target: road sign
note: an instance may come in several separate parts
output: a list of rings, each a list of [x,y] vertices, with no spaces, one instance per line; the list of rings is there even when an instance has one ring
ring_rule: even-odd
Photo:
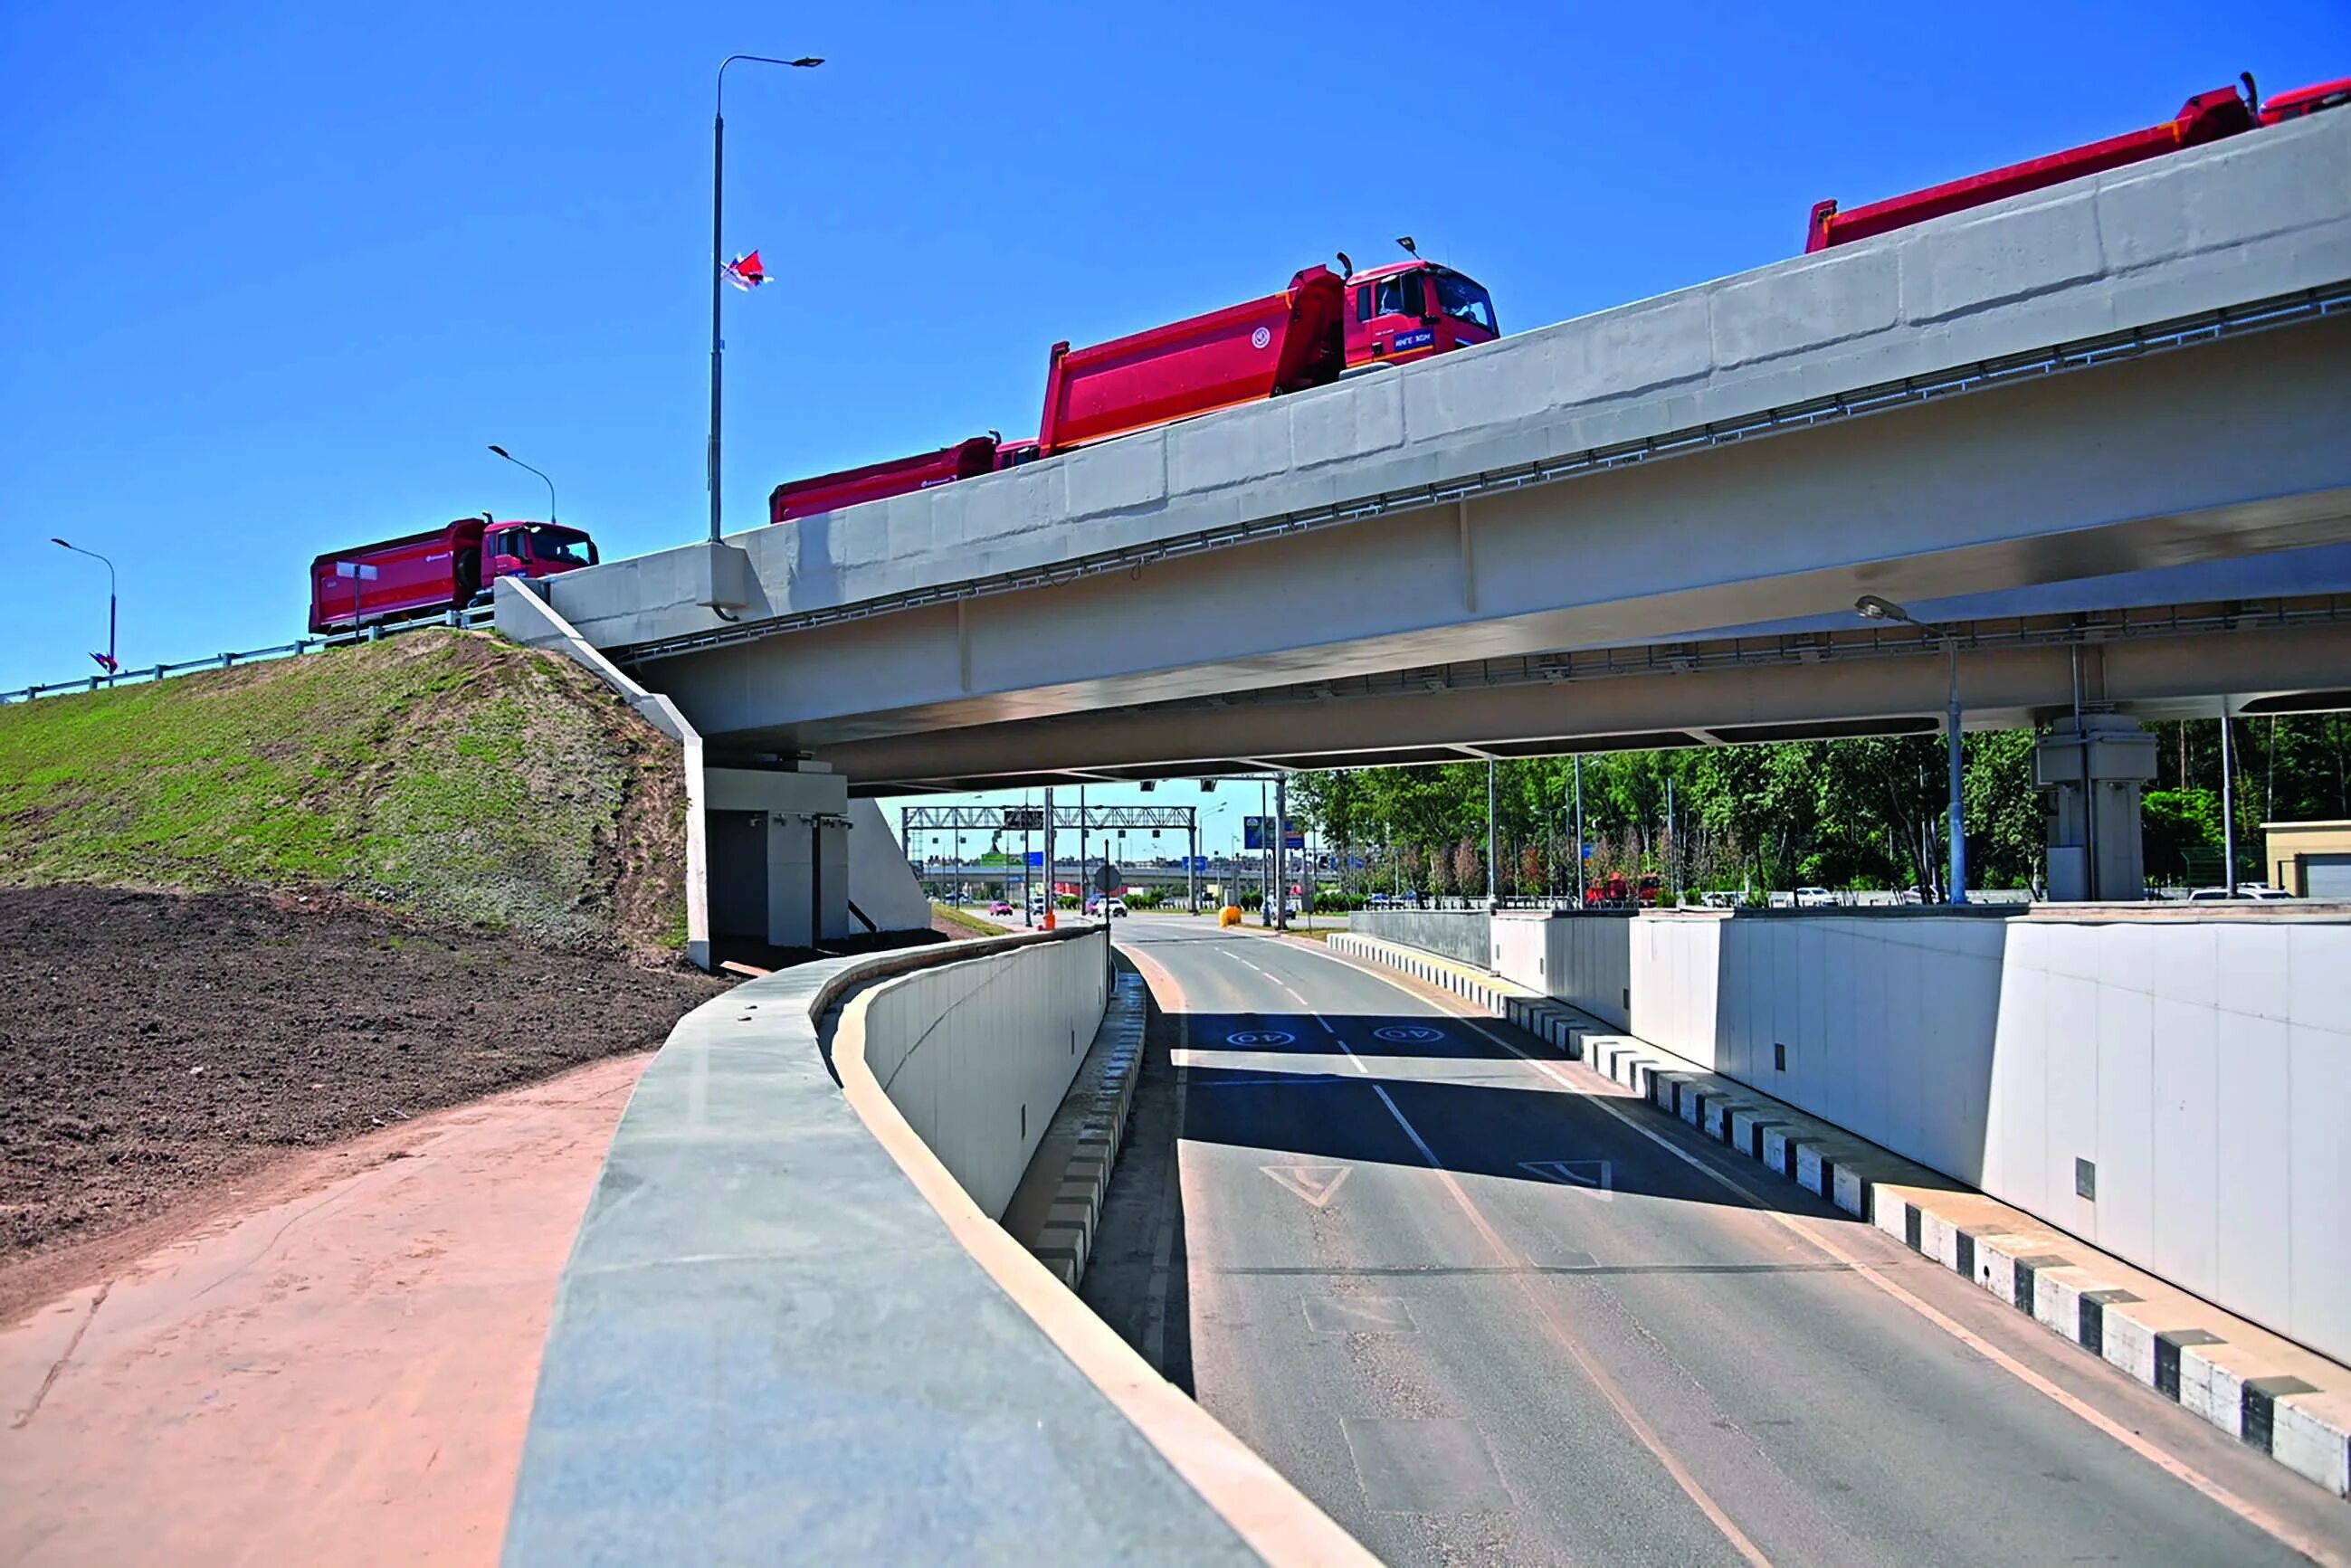
[[[1044,812],[1041,807],[1004,807],[1002,817],[1002,830],[1009,831],[1041,831],[1045,827]]]
[[[1093,880],[1095,889],[1104,894],[1114,893],[1123,886],[1123,877],[1118,867],[1106,862],[1095,871]]]
[[[1202,855],[1189,857],[1188,869],[1193,872],[1199,873],[1208,872],[1210,865],[1209,856]]]
[[[1043,852],[1040,850],[1032,850],[1027,852],[1027,864],[1033,868],[1042,868],[1044,861]]]
[[[1251,851],[1262,851],[1269,847],[1274,835],[1275,817],[1249,815],[1243,818],[1244,849]],[[1301,851],[1304,847],[1304,830],[1302,824],[1293,821],[1288,824],[1284,837],[1285,848]]]

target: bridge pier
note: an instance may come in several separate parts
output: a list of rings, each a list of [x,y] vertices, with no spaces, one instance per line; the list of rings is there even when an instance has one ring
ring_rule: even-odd
[[[2140,796],[2143,784],[2156,777],[2155,739],[2136,720],[2116,715],[2093,713],[2061,718],[2035,743],[2034,784],[2045,794],[2049,851],[2046,896],[2053,901],[2139,900],[2145,895]]]

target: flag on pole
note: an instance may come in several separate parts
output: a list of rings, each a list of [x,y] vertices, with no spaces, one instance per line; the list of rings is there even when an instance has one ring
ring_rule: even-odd
[[[726,263],[722,269],[730,284],[741,290],[747,291],[767,282],[768,278],[762,265],[758,252],[755,249]]]
[[[108,674],[112,675],[120,672],[117,660],[108,654],[92,652],[89,656]]]

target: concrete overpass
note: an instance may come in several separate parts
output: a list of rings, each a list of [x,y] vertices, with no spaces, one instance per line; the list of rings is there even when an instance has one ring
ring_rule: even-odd
[[[2351,685],[2351,647],[2335,598],[2350,585],[2351,470],[2351,120],[2324,116],[1425,362],[1123,439],[1009,473],[569,575],[551,583],[556,607],[592,642],[679,703],[719,753],[822,756],[859,790],[1192,770],[1205,763],[1394,760],[1671,740],[1742,739],[1907,727],[1941,708],[1941,664],[1921,642],[1856,629],[1847,607],[1868,591],[1968,621],[1966,683],[1978,723],[2018,723],[2071,704],[2080,648],[2085,700],[2157,713],[2215,700],[2306,704]]]

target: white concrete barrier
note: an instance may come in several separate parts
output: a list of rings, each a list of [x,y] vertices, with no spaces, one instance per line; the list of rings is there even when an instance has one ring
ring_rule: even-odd
[[[1494,970],[1529,988],[1579,1009],[1620,1029],[1629,1028],[1631,934],[1635,917],[1631,910],[1504,913],[1494,915],[1491,940]]]
[[[1634,923],[1631,950],[1632,1033],[1986,1192],[2233,1312],[2337,1359],[2351,1358],[2351,914],[2263,910],[2216,915],[2185,909],[2048,910],[2012,919],[1911,915],[1760,916],[1655,915]]]
[[[908,1124],[987,1215],[1000,1218],[1101,1024],[1107,999],[1104,952],[1098,939],[1034,945],[902,975],[878,987],[866,1004],[864,1052],[869,1070]]]

